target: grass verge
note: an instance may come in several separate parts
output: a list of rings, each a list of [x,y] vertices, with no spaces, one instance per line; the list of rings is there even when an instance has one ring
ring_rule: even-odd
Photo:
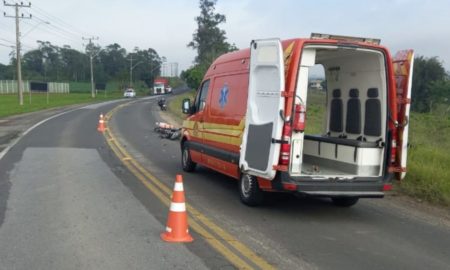
[[[24,94],[24,103],[21,107],[19,104],[17,94],[9,95],[0,95],[0,117],[2,117],[19,114],[38,111],[41,110],[69,105],[85,103],[97,102],[114,99],[121,98],[123,94],[120,92],[112,92],[104,96],[103,94],[97,95],[96,99],[92,99],[90,93],[81,93],[59,94],[50,94],[47,102],[47,94],[32,93],[31,98],[31,104],[28,94]]]
[[[450,117],[428,114],[412,113],[410,121],[409,140],[411,146],[408,151],[407,173],[406,177],[397,188],[402,192],[427,201],[434,203],[450,206],[450,156],[449,152],[450,146],[450,139],[447,134],[450,134]]]
[[[191,99],[191,103],[194,100],[196,92],[194,89],[183,94],[175,96],[175,97],[170,99],[168,105],[168,111],[176,118],[178,122],[182,122],[186,117],[186,115],[182,113],[182,103],[183,99],[187,98]]]

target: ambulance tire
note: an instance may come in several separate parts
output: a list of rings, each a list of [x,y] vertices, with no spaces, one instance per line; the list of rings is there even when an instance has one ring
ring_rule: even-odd
[[[359,198],[357,197],[333,197],[331,198],[334,205],[341,207],[350,207],[356,204],[359,200]]]
[[[196,163],[192,161],[190,154],[189,149],[185,144],[183,144],[182,151],[182,158],[181,163],[182,161],[182,167],[184,171],[189,172],[193,172],[195,169],[197,164]]]
[[[263,191],[259,188],[259,186],[258,181],[256,177],[242,172],[241,177],[239,183],[239,192],[241,201],[245,204],[249,206],[257,206],[261,204],[262,204],[264,195]]]

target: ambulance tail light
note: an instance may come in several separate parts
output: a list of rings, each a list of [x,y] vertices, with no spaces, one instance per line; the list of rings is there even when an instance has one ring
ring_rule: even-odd
[[[384,184],[383,187],[383,191],[391,191],[393,187],[392,184]]]
[[[290,157],[290,153],[291,149],[290,140],[292,132],[292,129],[290,125],[286,124],[283,126],[282,140],[280,151],[280,159],[279,161],[280,165],[289,165]]]

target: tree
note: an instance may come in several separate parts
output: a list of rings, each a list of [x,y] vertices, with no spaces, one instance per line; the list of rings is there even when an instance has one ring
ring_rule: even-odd
[[[198,65],[209,66],[214,60],[216,58],[222,54],[236,49],[235,45],[230,45],[226,40],[226,32],[218,27],[219,25],[226,22],[226,18],[224,14],[215,13],[215,5],[218,0],[200,0],[200,15],[195,18],[198,26],[197,30],[193,33],[193,39],[187,46],[197,50],[197,55],[194,62]]]
[[[38,49],[37,50],[33,50],[28,52],[24,54],[22,59],[23,63],[23,71],[24,77],[28,78],[29,79],[36,79],[43,80],[44,72],[44,67],[43,56],[42,52]]]
[[[126,50],[116,43],[109,45],[103,50],[99,53],[99,57],[104,67],[106,75],[110,78],[114,78],[118,77],[124,73],[127,69],[127,60],[126,58],[127,54]]]
[[[441,81],[445,81],[447,76],[443,64],[439,61],[437,57],[426,58],[422,56],[415,57],[414,64],[413,78],[412,89],[412,110],[420,112],[429,112],[431,107],[430,107],[433,99],[432,95],[437,94],[431,90],[434,82]]]
[[[430,112],[434,112],[438,107],[444,106],[445,108],[445,113],[448,113],[450,109],[450,80],[438,80],[440,81],[435,81],[430,84]]]
[[[206,70],[203,69],[202,66],[196,65],[182,72],[180,76],[186,83],[189,88],[194,89],[198,89],[200,85],[202,79]]]
[[[41,41],[37,41],[39,45],[39,49],[43,55],[44,65],[44,80],[58,81],[60,79],[61,67],[62,67],[60,59],[60,48],[51,44],[50,42],[46,41],[45,42]]]
[[[157,52],[151,48],[144,50],[140,50],[137,46],[132,53],[127,54],[126,50],[116,43],[111,44],[103,48],[90,42],[86,47],[86,52],[82,52],[72,49],[68,44],[61,47],[54,45],[47,41],[37,41],[39,48],[25,53],[22,58],[23,64],[22,69],[25,80],[58,81],[90,81],[90,63],[89,54],[94,55],[93,61],[94,75],[95,81],[103,83],[111,80],[122,81],[123,84],[128,83],[129,79],[129,61],[126,59],[133,55],[133,65],[136,65],[133,71],[133,78],[143,81],[149,86],[152,86],[155,77],[159,75],[162,61]],[[10,63],[7,65],[0,65],[0,79],[15,79],[15,70],[16,62],[14,50],[10,55]]]
[[[11,79],[7,76],[9,75],[8,72],[8,66],[6,65],[4,65],[0,63],[0,80]]]
[[[63,80],[82,81],[88,78],[89,71],[87,68],[89,64],[88,60],[84,54],[78,51],[73,49],[69,46],[66,45],[60,48],[61,70]]]
[[[181,76],[190,88],[197,89],[202,79],[204,74],[213,61],[219,56],[223,54],[237,49],[235,45],[230,45],[226,40],[226,32],[218,27],[219,25],[226,22],[226,18],[224,14],[215,13],[215,5],[218,0],[200,0],[200,15],[195,18],[198,26],[197,30],[193,33],[193,39],[187,46],[197,50],[197,54],[194,66],[182,72]]]
[[[131,52],[127,58],[133,57],[133,64],[135,67],[133,70],[133,78],[137,78],[145,82],[148,87],[153,86],[153,82],[156,76],[160,74],[161,63],[161,59],[158,54],[154,49],[150,48],[146,50],[140,50],[137,46],[132,54]]]

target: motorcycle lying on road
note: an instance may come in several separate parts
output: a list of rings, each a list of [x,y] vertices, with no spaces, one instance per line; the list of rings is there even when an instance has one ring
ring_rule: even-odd
[[[156,122],[156,125],[154,129],[155,132],[159,133],[160,138],[163,138],[173,140],[180,138],[181,134],[181,128],[175,128],[174,126],[161,122]]]

